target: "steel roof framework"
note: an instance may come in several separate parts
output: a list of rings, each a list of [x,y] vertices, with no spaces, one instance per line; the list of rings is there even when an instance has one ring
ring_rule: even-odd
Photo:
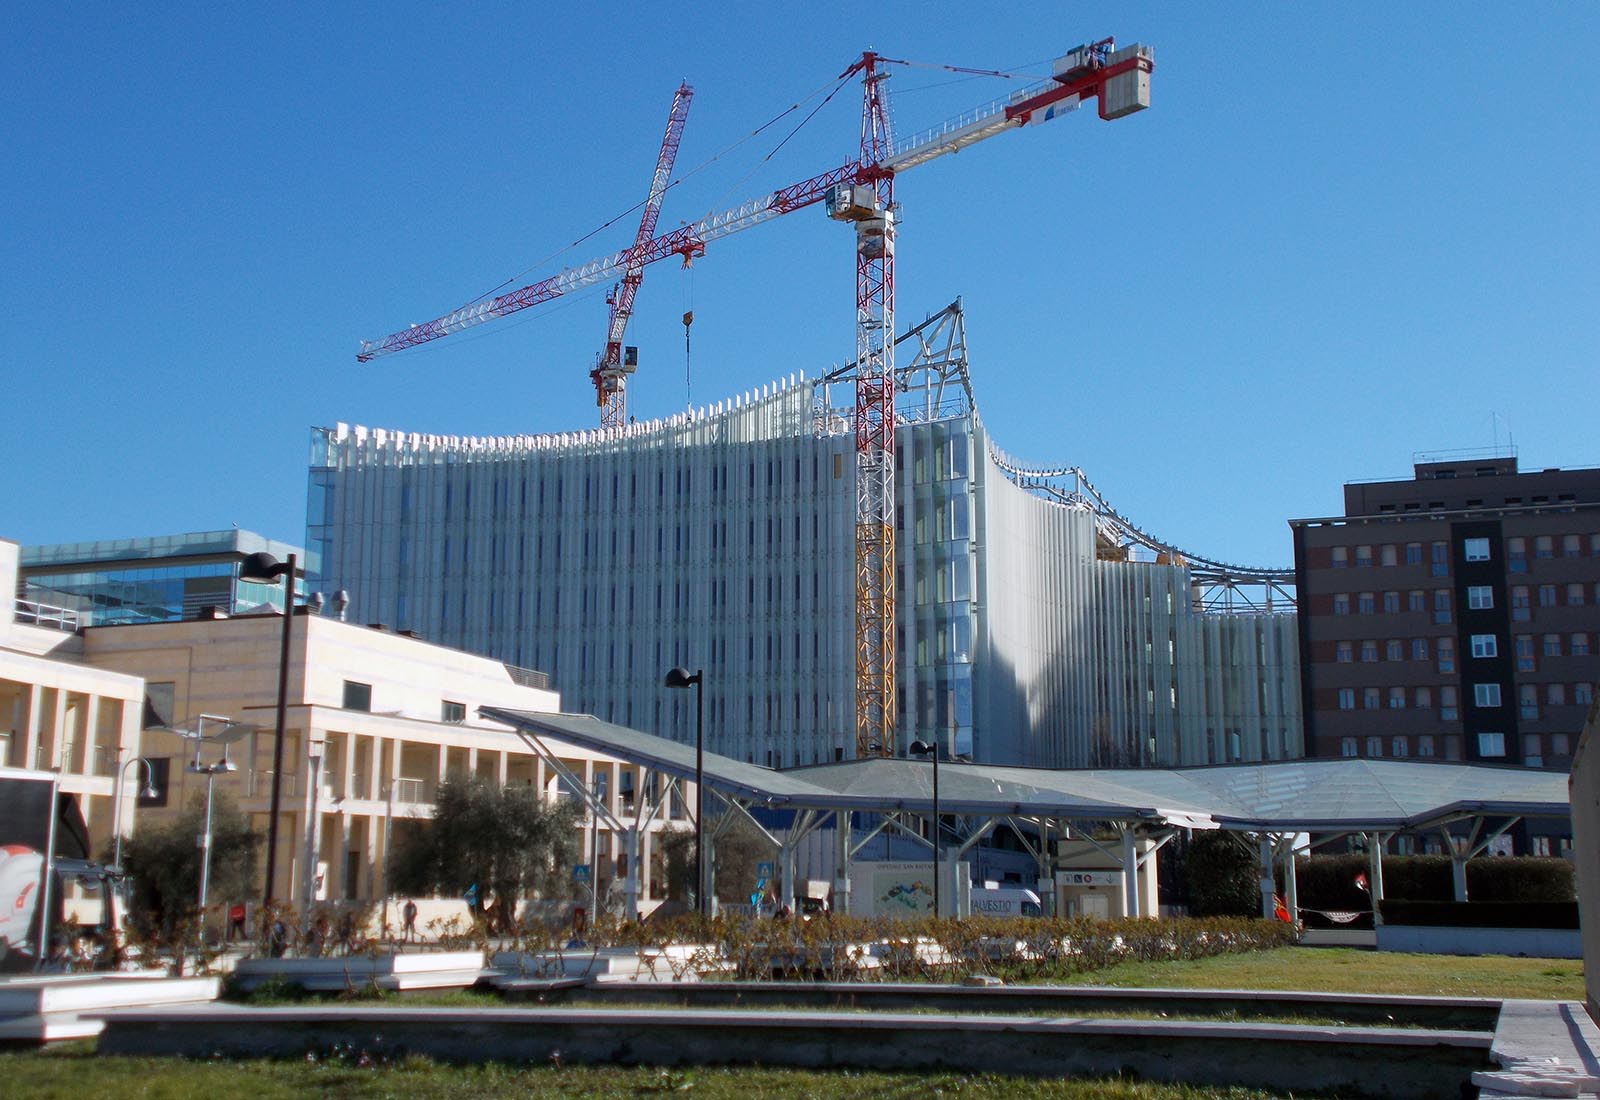
[[[1087,840],[1123,868],[1130,903],[1137,897],[1136,875],[1180,829],[1218,829],[1254,839],[1266,882],[1275,866],[1283,867],[1291,911],[1296,909],[1293,853],[1300,834],[1325,834],[1319,843],[1362,834],[1375,858],[1371,881],[1374,900],[1383,897],[1380,856],[1385,840],[1398,833],[1439,833],[1452,857],[1458,898],[1465,898],[1465,863],[1523,817],[1569,817],[1567,778],[1558,773],[1480,764],[1335,758],[1173,769],[1055,770],[948,762],[942,763],[940,815],[960,819],[945,859],[953,863],[997,825],[1010,825],[1036,860],[1042,882],[1052,877],[1051,835]],[[784,897],[794,897],[796,846],[832,817],[835,824],[839,896],[849,895],[844,870],[870,839],[886,831],[902,833],[932,848],[931,768],[923,761],[879,757],[777,771],[710,752],[703,754],[706,791],[726,808],[719,830],[741,817],[756,825],[779,850]],[[578,780],[568,785],[628,843],[627,895],[630,912],[636,903],[638,834],[661,809],[672,789],[695,778],[695,748],[590,716],[482,707],[479,716],[508,725],[561,775],[560,746],[569,745],[599,752],[641,769],[637,790],[650,792],[652,772],[667,780],[658,797],[642,796],[633,823],[618,820]],[[750,813],[757,808],[795,811],[794,823],[781,837],[765,829]],[[855,840],[849,825],[857,812],[879,817],[866,836]],[[1451,836],[1450,825],[1469,826],[1465,845]],[[1273,912],[1272,889],[1263,885],[1264,916]],[[1108,829],[1115,844],[1095,838]]]

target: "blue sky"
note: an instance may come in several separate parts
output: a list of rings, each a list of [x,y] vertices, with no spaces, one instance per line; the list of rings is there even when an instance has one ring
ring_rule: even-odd
[[[1344,480],[1407,473],[1413,452],[1517,442],[1525,467],[1600,465],[1593,420],[1600,344],[1600,71],[1600,5],[836,5],[589,5],[387,6],[250,12],[213,4],[114,13],[100,6],[18,6],[0,48],[0,256],[0,383],[10,428],[0,449],[0,536],[31,543],[242,526],[291,542],[302,538],[307,427],[339,421],[459,435],[570,430],[596,423],[587,373],[606,327],[603,287],[372,365],[355,362],[356,343],[435,316],[521,273],[520,284],[628,244],[636,214],[574,248],[566,247],[642,199],[673,90],[685,78],[696,90],[678,168],[700,170],[667,196],[663,229],[843,162],[858,141],[859,85],[847,86],[768,162],[788,122],[741,143],[750,131],[834,80],[863,48],[918,61],[1030,71],[1079,42],[1110,35],[1156,47],[1152,110],[1109,124],[1087,111],[1011,134],[902,176],[898,290],[902,325],[963,296],[978,407],[999,444],[1032,463],[1080,465],[1119,508],[1147,529],[1208,557],[1272,565],[1292,560],[1286,518],[1337,513]],[[663,263],[648,271],[628,339],[642,348],[630,411],[662,416],[686,403],[681,312],[696,311],[691,374],[697,404],[853,356],[851,239],[814,207],[721,242],[688,273]],[[1014,86],[909,67],[891,78],[896,126],[914,131]]]

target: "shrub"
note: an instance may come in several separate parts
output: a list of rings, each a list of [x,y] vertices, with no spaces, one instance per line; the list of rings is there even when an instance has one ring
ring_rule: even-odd
[[[1379,905],[1385,922],[1390,924],[1460,927],[1574,929],[1579,928],[1577,903],[1571,901],[1507,902],[1503,901],[1467,902],[1386,900]]]
[[[1468,895],[1474,901],[1535,902],[1572,901],[1575,897],[1575,882],[1571,864],[1560,858],[1488,857],[1467,861]],[[1296,864],[1300,905],[1315,909],[1355,910],[1371,908],[1371,896],[1355,886],[1356,875],[1368,873],[1368,857],[1362,854],[1303,858]],[[1385,899],[1446,902],[1455,899],[1450,857],[1442,856],[1386,856],[1383,861]]]
[[[1196,832],[1188,845],[1183,863],[1188,886],[1190,912],[1198,917],[1219,916],[1247,917],[1260,912],[1261,898],[1259,883],[1260,871],[1257,859],[1232,837],[1216,830]]]

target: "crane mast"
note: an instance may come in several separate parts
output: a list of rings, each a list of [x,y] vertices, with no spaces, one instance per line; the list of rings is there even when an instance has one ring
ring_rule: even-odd
[[[636,348],[624,348],[623,339],[647,261],[640,257],[640,249],[654,237],[660,209],[682,137],[693,89],[684,82],[676,91],[632,252],[635,257],[627,264],[621,279],[606,296],[610,311],[606,344],[590,374],[596,389],[596,404],[601,409],[600,424],[602,428],[620,427],[626,423],[626,380],[637,368]]]
[[[895,175],[944,155],[957,152],[1010,129],[1046,122],[1096,98],[1100,119],[1117,119],[1148,107],[1153,51],[1137,44],[1118,50],[1110,38],[1077,47],[1054,61],[1052,76],[896,146],[885,107],[883,65],[907,63],[866,51],[840,78],[862,74],[863,106],[858,159],[657,237],[652,234],[692,91],[684,84],[675,98],[645,213],[633,247],[360,346],[357,358],[363,362],[428,342],[621,275],[611,297],[611,324],[606,347],[593,373],[604,428],[623,425],[626,375],[635,368],[620,343],[644,267],[673,255],[687,264],[714,241],[822,201],[831,219],[853,224],[856,237],[856,382],[854,420],[857,484],[855,539],[855,663],[856,757],[894,754],[896,742],[894,311]]]

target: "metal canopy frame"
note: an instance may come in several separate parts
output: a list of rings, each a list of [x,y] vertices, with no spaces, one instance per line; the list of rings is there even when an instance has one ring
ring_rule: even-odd
[[[1270,875],[1279,864],[1285,867],[1287,906],[1298,914],[1292,857],[1301,835],[1321,832],[1320,843],[1361,834],[1375,854],[1394,833],[1438,831],[1448,837],[1451,824],[1472,823],[1465,846],[1449,841],[1459,898],[1465,900],[1465,863],[1524,817],[1565,817],[1571,813],[1564,782],[1522,769],[1429,762],[1387,762],[1379,775],[1367,760],[1320,759],[1205,768],[1062,771],[949,763],[943,766],[955,784],[955,795],[940,798],[941,815],[966,818],[944,858],[953,862],[1001,823],[1010,827],[1039,868],[1040,885],[1054,898],[1050,843],[1052,833],[1087,841],[1123,870],[1129,913],[1139,910],[1138,874],[1179,831],[1216,828],[1235,836],[1261,861],[1263,914],[1271,916],[1276,903]],[[715,840],[738,819],[748,820],[779,850],[783,897],[795,897],[795,855],[799,844],[831,821],[836,833],[835,900],[849,898],[848,864],[876,835],[893,830],[926,845],[934,804],[909,782],[891,791],[901,765],[920,769],[918,763],[877,758],[777,771],[706,752],[704,773],[707,791],[725,807],[715,827],[707,831],[708,865]],[[628,911],[636,911],[639,834],[659,816],[667,799],[695,775],[693,748],[588,716],[482,707],[479,716],[508,725],[612,828],[628,839]],[[590,750],[639,768],[641,793],[631,824],[618,817],[561,761],[553,744]],[[1293,793],[1328,783],[1344,803],[1362,780],[1382,807],[1344,817],[1304,811]],[[1390,788],[1436,777],[1443,793],[1464,785],[1471,794],[1494,793],[1496,776],[1504,776],[1506,798],[1458,798],[1433,806],[1409,806]],[[780,837],[755,820],[756,807],[793,811],[795,819]],[[878,816],[859,839],[850,828],[856,812]],[[1375,855],[1370,881],[1374,897],[1382,898],[1382,866]],[[1094,834],[1108,827],[1115,839],[1104,843]],[[872,769],[885,769],[880,783],[862,782],[874,776]],[[1262,811],[1273,802],[1287,808],[1275,814]],[[1096,791],[1094,796],[1075,795],[1073,787]],[[1408,770],[1454,768],[1449,774]]]

